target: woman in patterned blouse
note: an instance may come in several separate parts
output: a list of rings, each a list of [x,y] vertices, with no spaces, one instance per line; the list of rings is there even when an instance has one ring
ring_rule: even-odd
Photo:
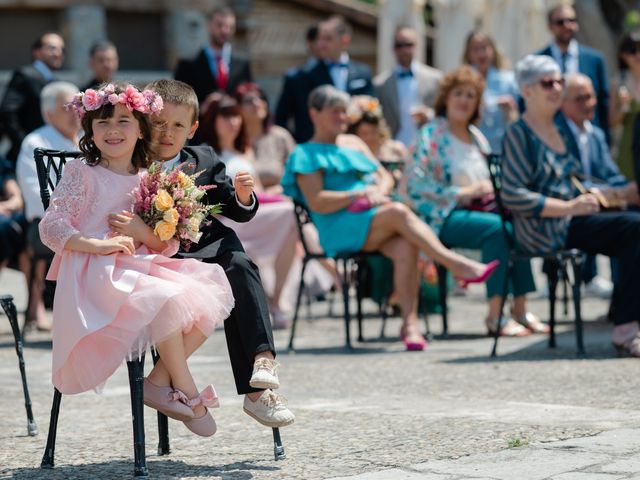
[[[528,55],[518,63],[516,73],[518,84],[526,105],[526,111],[520,119],[508,127],[503,144],[503,199],[506,206],[512,211],[516,238],[520,247],[527,252],[540,253],[569,248],[577,248],[589,254],[602,254],[619,259],[619,272],[612,303],[614,325],[612,341],[617,350],[640,358],[640,328],[638,324],[640,317],[640,283],[637,271],[640,261],[640,215],[636,212],[601,212],[598,198],[592,193],[579,193],[570,177],[582,175],[581,162],[571,154],[563,131],[554,125],[554,116],[561,106],[564,90],[564,82],[558,65],[550,56]],[[600,194],[616,196],[614,188]]]
[[[529,261],[516,262],[509,284],[509,290],[514,296],[512,311],[513,320],[504,320],[501,311],[503,288],[508,262],[508,247],[502,229],[500,216],[495,211],[493,191],[484,154],[490,149],[485,137],[474,124],[478,118],[484,83],[480,73],[468,66],[464,66],[450,72],[444,77],[434,105],[436,118],[420,130],[412,161],[405,171],[406,201],[438,234],[446,246],[482,250],[482,262],[500,259],[500,265],[493,276],[487,281],[487,297],[489,301],[486,325],[489,332],[494,332],[500,320],[500,334],[511,336],[524,336],[532,332],[545,333],[549,328],[526,309],[525,294],[535,290]]]

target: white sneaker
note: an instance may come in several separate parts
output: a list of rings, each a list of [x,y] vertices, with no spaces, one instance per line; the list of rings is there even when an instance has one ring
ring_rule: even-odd
[[[254,403],[246,394],[244,400],[243,407],[243,411],[260,423],[266,426],[274,428],[287,426],[293,423],[295,419],[294,414],[287,408],[285,397],[270,390],[265,390],[259,398]]]
[[[279,363],[274,360],[266,358],[260,358],[255,361],[254,364],[252,376],[249,382],[249,385],[254,388],[261,389],[277,389],[280,385],[277,373],[277,368],[279,367]]]
[[[592,281],[587,284],[583,286],[583,295],[588,296],[603,298],[610,298],[613,292],[613,284],[608,280],[600,276],[596,276]]]

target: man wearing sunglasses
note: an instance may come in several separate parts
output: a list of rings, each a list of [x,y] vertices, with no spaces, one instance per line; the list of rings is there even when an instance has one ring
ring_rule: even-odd
[[[604,131],[608,143],[610,139],[608,121],[609,89],[605,63],[602,54],[596,50],[578,43],[575,37],[579,29],[576,12],[572,5],[561,5],[551,8],[548,12],[548,27],[554,39],[549,46],[537,53],[550,56],[560,65],[561,74],[578,73],[585,74],[591,79],[596,96],[597,102],[593,123]]]
[[[417,33],[412,27],[402,26],[395,31],[393,49],[396,60],[396,66],[392,69],[382,73],[374,79],[375,92],[381,103],[383,114],[394,138],[402,142],[408,147],[414,144],[418,128],[432,118],[433,114],[432,108],[443,74],[438,70],[419,62],[415,58],[417,39]]]

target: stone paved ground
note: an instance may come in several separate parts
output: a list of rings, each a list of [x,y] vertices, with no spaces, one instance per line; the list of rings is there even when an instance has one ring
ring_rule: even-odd
[[[325,302],[313,306],[314,320],[301,320],[295,354],[280,354],[282,390],[297,416],[296,423],[281,430],[288,459],[279,463],[273,460],[271,432],[242,413],[241,398],[236,395],[222,332],[217,332],[193,358],[191,366],[198,383],[215,382],[223,407],[214,412],[220,431],[210,439],[197,438],[177,422],[170,421],[171,456],[156,456],[155,412],[147,409],[145,416],[148,460],[151,479],[325,479],[329,478],[386,479],[457,479],[470,478],[570,480],[640,478],[640,421],[638,360],[617,358],[609,342],[610,324],[595,320],[608,309],[603,300],[585,299],[587,359],[576,358],[572,323],[561,321],[558,349],[548,350],[545,336],[501,340],[498,360],[488,360],[491,343],[482,329],[482,288],[474,287],[466,298],[451,298],[450,339],[434,341],[424,353],[404,352],[397,338],[360,344],[352,354],[343,349],[343,325],[340,318],[328,318]],[[40,435],[28,438],[16,357],[6,318],[0,317],[0,478],[34,479],[118,479],[132,476],[132,460],[129,393],[125,366],[115,373],[101,396],[94,393],[63,397],[54,471],[43,471],[38,468],[46,439],[52,390],[50,383],[50,334],[38,333],[30,336],[25,352],[29,384]],[[13,271],[0,274],[0,292],[15,294],[19,309],[25,304],[21,278]],[[376,337],[379,327],[372,304],[365,304],[370,315],[365,324],[367,337]],[[530,309],[546,318],[547,301],[531,300]],[[276,345],[284,351],[286,332],[276,332]],[[440,316],[431,317],[432,330],[440,332]],[[398,331],[398,319],[389,321],[388,334]]]

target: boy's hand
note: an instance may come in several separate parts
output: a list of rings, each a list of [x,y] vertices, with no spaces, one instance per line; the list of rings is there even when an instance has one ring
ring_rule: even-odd
[[[122,235],[128,236],[137,241],[142,241],[148,235],[150,227],[145,224],[139,216],[131,212],[122,210],[122,212],[115,214],[109,214],[109,224],[114,231]]]
[[[238,200],[244,205],[248,206],[253,202],[252,195],[254,188],[254,180],[252,176],[249,172],[238,172],[235,177],[235,182],[234,184]]]

